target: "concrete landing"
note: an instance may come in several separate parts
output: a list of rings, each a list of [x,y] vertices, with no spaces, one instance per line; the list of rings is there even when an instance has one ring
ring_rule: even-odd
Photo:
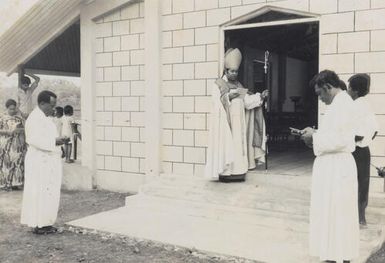
[[[250,173],[246,183],[238,183],[226,184],[207,181],[199,178],[173,177],[166,176],[153,178],[149,178],[149,183],[143,186],[139,194],[127,198],[125,207],[101,213],[67,223],[73,226],[109,232],[171,244],[221,254],[236,256],[265,262],[290,263],[306,262],[310,263],[319,261],[308,256],[308,221],[310,176],[296,176],[274,175],[262,173]],[[381,184],[381,192],[372,187],[373,193],[371,200],[372,205],[368,210],[368,228],[361,230],[361,244],[360,259],[353,262],[365,262],[368,257],[385,239],[385,196],[382,192]],[[381,178],[371,181],[375,186],[382,182]]]

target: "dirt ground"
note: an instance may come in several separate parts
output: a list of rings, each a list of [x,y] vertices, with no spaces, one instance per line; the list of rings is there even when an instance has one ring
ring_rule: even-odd
[[[221,262],[255,262],[247,260],[207,254],[198,251],[152,242],[90,231],[72,228],[64,225],[65,222],[103,211],[119,207],[124,205],[124,199],[127,194],[123,194],[100,191],[83,192],[75,191],[62,191],[61,202],[57,225],[61,233],[43,236],[33,235],[30,229],[19,224],[22,192],[18,191],[8,192],[0,191],[0,263],[18,263],[23,262],[27,263],[48,262],[92,262],[96,263],[135,262],[165,262],[169,263],[186,262],[208,263]],[[385,243],[381,250],[370,258],[367,263],[385,263]]]

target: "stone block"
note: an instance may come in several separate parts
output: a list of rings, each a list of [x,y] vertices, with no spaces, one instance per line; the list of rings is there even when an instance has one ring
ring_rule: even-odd
[[[139,68],[139,80],[145,80],[145,74],[144,65],[140,65]]]
[[[372,144],[371,143],[370,151],[371,149],[371,154],[375,156],[379,156],[384,157],[385,155],[385,137],[381,137],[377,136],[374,140]],[[382,163],[381,166],[384,166],[384,163]]]
[[[354,72],[354,54],[334,54],[332,55],[321,55],[320,58],[320,70],[327,69],[334,70],[337,74],[346,73],[350,73]]]
[[[97,155],[96,158],[96,168],[99,169],[103,169],[105,168],[104,161],[104,155]]]
[[[114,171],[99,170],[96,174],[96,183],[97,189],[103,189],[118,192],[125,193],[129,192],[133,193],[137,193],[139,187],[143,184],[145,180],[144,175],[138,173],[134,173]]]
[[[168,47],[172,47],[172,32],[170,31],[166,32],[162,32],[162,47],[164,48]]]
[[[224,23],[230,20],[230,8],[223,8],[219,9],[207,10],[207,26],[216,26]]]
[[[172,15],[166,15],[162,16],[162,30],[165,31],[175,30],[182,29],[183,25],[183,15],[181,14],[176,14]]]
[[[341,53],[358,52],[362,52],[369,51],[370,35],[369,31],[365,31],[367,32],[362,32],[344,33],[338,34],[338,52]]]
[[[385,49],[385,30],[373,30],[375,31],[371,31],[371,37],[370,41],[371,47],[371,51],[384,51]]]
[[[190,12],[194,10],[194,1],[188,0],[173,0],[172,5],[172,9],[173,13],[174,13]]]
[[[96,153],[102,155],[112,155],[112,142],[108,141],[96,141]]]
[[[104,68],[96,68],[96,73],[95,71],[96,76],[96,80],[97,82],[104,81]]]
[[[172,80],[172,65],[162,65],[161,70],[162,76],[162,80]]]
[[[130,53],[130,65],[144,65],[144,50],[131,50]]]
[[[163,116],[163,128],[168,129],[183,129],[183,114],[179,113],[164,113]]]
[[[105,135],[105,140],[112,141],[120,141],[121,139],[121,128],[119,127],[105,127],[104,131]]]
[[[123,97],[121,98],[122,102],[122,111],[139,111],[139,97]],[[133,121],[132,118],[131,120]]]
[[[130,20],[130,33],[132,34],[139,33],[143,33],[144,31],[144,19],[142,18],[138,18],[140,19],[136,19]]]
[[[193,79],[194,77],[194,64],[192,63],[187,63],[183,64],[174,64],[172,70],[173,68],[173,73],[172,75],[174,80],[183,79]]]
[[[194,112],[194,97],[173,97],[173,112]]]
[[[208,131],[195,131],[195,146],[206,147],[208,147]]]
[[[183,28],[186,29],[192,28],[205,27],[206,25],[206,12],[204,11],[197,11],[199,12],[194,12],[184,13],[183,16]]]
[[[104,107],[106,111],[121,111],[121,98],[119,97],[105,97],[104,100]]]
[[[162,141],[163,145],[172,145],[173,143],[173,134],[172,130],[167,129],[163,129],[162,132]]]
[[[113,142],[113,155],[116,156],[130,156],[130,142],[124,142],[118,141],[120,142]]]
[[[100,53],[104,51],[104,39],[102,38],[97,38],[95,41],[95,51],[96,53]]]
[[[370,7],[370,0],[339,0],[338,3],[338,10],[339,12],[354,11],[366,9],[369,9]]]
[[[201,164],[194,164],[194,176],[199,177],[203,177],[205,173],[205,165]]]
[[[183,48],[181,47],[177,47],[179,48],[163,48],[162,51],[162,63],[166,64],[179,63],[183,62]]]
[[[131,112],[131,126],[136,127],[144,127],[145,125],[145,116],[144,112]]]
[[[236,6],[231,7],[231,19],[233,19],[241,16],[251,12],[254,10],[256,10],[266,5],[264,4],[266,3],[259,3],[257,4],[244,5]]]
[[[320,44],[320,53],[323,54],[332,54],[337,53],[337,38],[338,34],[323,34],[325,35],[321,35]]]
[[[108,67],[104,68],[104,80],[107,81],[120,81],[121,79],[120,71],[120,67]]]
[[[192,175],[194,170],[194,166],[193,164],[185,163],[172,163],[173,168],[172,172],[173,174],[188,175]]]
[[[205,148],[189,147],[184,147],[184,162],[193,163],[198,163],[203,164],[205,163],[206,155]]]
[[[270,0],[266,1],[270,3],[267,4],[274,6],[282,8],[293,9],[300,11],[309,12],[309,0],[294,0],[276,1],[268,1]]]
[[[184,114],[184,120],[183,118],[184,124],[184,129],[193,129],[202,130],[206,129],[206,114],[201,114],[195,113],[187,114],[188,113]]]
[[[316,13],[319,14],[324,14],[337,13],[338,5],[338,0],[321,0],[323,1],[315,0],[310,0],[310,12]]]
[[[128,81],[126,82],[113,82],[113,96],[119,96],[117,97],[124,96],[130,96],[130,82]]]
[[[112,66],[112,53],[96,53],[95,63],[96,67],[108,67]]]
[[[100,141],[103,140],[104,140],[104,131],[105,127],[96,127],[95,130],[95,139]]]
[[[173,98],[171,97],[163,97],[162,102],[162,112],[168,113],[173,112],[173,104],[172,102]]]
[[[172,174],[172,162],[162,162],[162,172],[166,174]]]
[[[113,35],[115,36],[126,35],[130,34],[130,20],[121,20],[123,21],[119,21],[113,22]]]
[[[384,8],[385,6],[385,0],[371,0],[371,8]]]
[[[238,6],[242,4],[242,0],[219,0],[219,7],[223,7]]]
[[[196,96],[195,99],[195,112],[205,113],[209,113],[211,109],[211,102],[212,100],[210,96]]]
[[[140,163],[140,173],[143,173],[143,175],[146,171],[146,162],[145,158],[141,158],[139,159]]]
[[[106,23],[96,24],[96,28],[95,37],[97,38],[108,37],[112,36],[112,23],[110,22],[108,23]]]
[[[105,169],[108,170],[117,171],[121,171],[121,157],[113,156],[105,156]]]
[[[112,125],[112,112],[96,112],[96,125],[101,126],[108,126]]]
[[[116,66],[125,66],[130,65],[130,51],[122,51],[118,52],[114,52],[113,55],[113,65]]]
[[[184,30],[179,30],[173,31],[173,35],[172,37],[173,43],[173,47],[184,46],[189,46],[194,45],[194,29],[186,29]]]
[[[130,112],[113,112],[113,125],[116,126],[131,126],[130,117]]]
[[[214,1],[200,0],[195,0],[195,10],[202,10],[213,9],[217,9],[218,7],[218,1]]]
[[[206,95],[206,81],[204,80],[185,80],[184,83],[184,94],[185,96],[194,95],[203,96],[201,95]]]
[[[184,146],[194,146],[194,131],[190,130],[173,130],[173,145]]]
[[[376,119],[378,124],[379,130],[378,136],[379,135],[384,136],[385,134],[385,115],[376,115]]]
[[[131,96],[144,96],[145,90],[144,81],[131,81]]]
[[[161,3],[161,14],[164,15],[171,14],[172,12],[172,0],[162,0]]]
[[[196,45],[203,44],[213,44],[218,43],[219,39],[219,34],[218,27],[214,26],[212,27],[207,27],[199,28],[195,29],[195,43]]]
[[[135,3],[136,4],[131,4],[121,9],[121,19],[127,19],[138,18],[139,16],[139,4]]]
[[[140,157],[144,158],[145,156],[145,144],[143,143],[131,143],[131,157]]]
[[[354,12],[347,12],[345,13],[329,14],[321,16],[321,24],[320,29],[322,34],[329,33],[333,33],[350,32],[354,31]]]
[[[122,74],[122,80],[138,80],[140,79],[139,72],[139,66],[125,66],[121,68]]]
[[[140,165],[139,158],[133,158],[123,157],[122,160],[122,171],[129,172],[139,172],[140,170]]]
[[[121,50],[126,50],[139,49],[139,34],[133,34],[131,35],[127,35],[121,36]]]
[[[181,80],[177,80],[175,81],[163,81],[162,84],[162,92],[164,96],[179,96],[183,95],[183,81]]]
[[[385,19],[383,19],[385,15],[385,9],[374,9],[376,10],[372,10],[358,11],[356,12],[355,21],[355,27],[356,31],[369,30],[385,29]]]
[[[206,45],[206,47],[207,61],[218,61],[219,59],[219,49],[218,44],[208,44],[210,45]]]
[[[103,21],[106,22],[108,22],[117,21],[121,19],[120,16],[120,10],[116,10],[118,11],[115,11],[103,17]]]
[[[104,52],[120,51],[121,47],[121,41],[120,36],[118,36],[114,37],[104,38]]]
[[[177,161],[181,162],[183,159],[183,147],[171,146],[163,146],[162,149],[162,156],[164,161]]]
[[[140,142],[145,142],[146,136],[145,131],[145,127],[141,127],[140,130]]]
[[[372,73],[374,74],[370,74],[371,78],[370,94],[371,93],[385,93],[385,84],[384,86],[385,80],[385,73]]]
[[[139,35],[139,39],[140,49],[145,49],[145,35],[146,34],[142,33],[140,34]]]
[[[385,113],[385,109],[384,105],[385,99],[385,94],[370,94],[368,95],[367,96],[368,102],[369,102],[372,109],[375,114],[379,114],[384,115]]]
[[[97,82],[96,85],[96,96],[112,96],[112,83],[110,82]]]
[[[385,72],[385,52],[376,52],[370,53],[359,53],[355,54],[355,72],[371,72],[369,73]]]
[[[219,71],[218,62],[206,62],[202,63],[196,63],[195,66],[195,78],[199,79],[206,78],[214,78],[219,77]]]
[[[183,54],[182,59],[183,57],[183,62],[201,62],[206,61],[206,48],[207,47],[204,45],[199,46],[183,47]]]
[[[139,141],[139,132],[140,128],[136,127],[123,127],[122,130],[122,141],[126,141],[137,142]]]

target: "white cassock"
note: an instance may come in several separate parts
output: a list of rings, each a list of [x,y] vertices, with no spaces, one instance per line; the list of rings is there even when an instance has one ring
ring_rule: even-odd
[[[228,115],[221,101],[221,95],[219,87],[215,84],[212,89],[212,100],[208,144],[207,163],[205,169],[205,176],[211,179],[218,179],[219,175],[225,176],[228,175],[238,175],[247,173],[248,170],[256,167],[256,159],[260,159],[264,158],[265,135],[262,141],[262,147],[253,147],[253,141],[252,136],[254,129],[254,111],[250,110],[262,105],[263,101],[259,93],[251,95],[246,94],[244,98],[234,98],[231,102],[228,98],[228,94],[224,95],[228,111]],[[235,92],[237,89],[231,89],[229,93]],[[222,78],[227,81],[226,77]]]
[[[29,116],[26,122],[25,130],[28,147],[25,159],[25,179],[21,218],[21,223],[33,227],[52,226],[56,221],[60,198],[60,194],[62,175],[62,162],[60,156],[60,147],[56,146],[56,139],[58,135],[57,129],[52,119],[48,117],[41,111],[39,107],[36,107]]]
[[[354,106],[353,101],[346,92],[341,91],[334,98],[332,104],[327,107],[319,128],[313,135],[313,149],[316,156],[313,167],[311,193],[310,222],[310,255],[317,256],[322,260],[333,260],[339,262],[343,260],[352,260],[358,256],[359,248],[359,233],[358,210],[357,202],[358,200],[358,189],[356,165],[351,153],[355,150],[353,113]]]

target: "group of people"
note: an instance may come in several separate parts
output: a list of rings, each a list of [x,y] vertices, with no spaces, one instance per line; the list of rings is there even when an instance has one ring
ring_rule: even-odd
[[[316,157],[313,165],[311,195],[310,220],[310,254],[328,262],[348,262],[358,256],[359,246],[359,229],[366,226],[365,210],[368,203],[370,172],[370,156],[369,145],[376,135],[378,128],[375,117],[365,97],[369,93],[370,83],[370,76],[366,74],[357,74],[352,76],[346,85],[334,71],[324,70],[317,74],[310,82],[310,87],[323,103],[327,104],[326,110],[320,121],[318,129],[308,127],[297,132],[299,136],[308,147],[312,148]],[[212,102],[209,135],[208,155],[205,175],[212,179],[226,182],[233,181],[244,181],[248,170],[255,168],[257,162],[264,162],[266,136],[262,109],[264,102],[269,95],[267,91],[253,94],[243,87],[238,80],[238,71],[242,58],[241,52],[237,49],[230,49],[225,53],[224,73],[222,77],[216,80],[215,85],[212,90]]]

